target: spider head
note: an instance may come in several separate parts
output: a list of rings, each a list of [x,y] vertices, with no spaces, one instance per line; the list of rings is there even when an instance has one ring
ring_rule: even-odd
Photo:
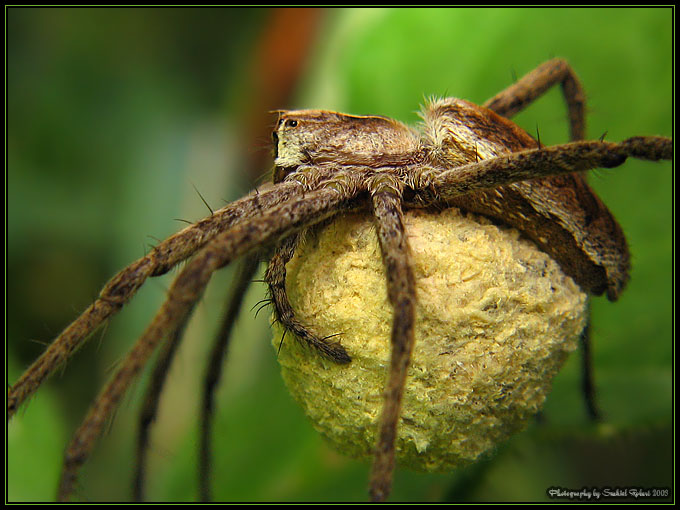
[[[330,164],[339,165],[361,165],[375,167],[407,163],[416,151],[418,146],[418,138],[407,126],[386,117],[378,116],[357,116],[322,110],[284,110],[276,112],[280,115],[275,129],[272,134],[275,158],[274,183],[279,182],[302,166]]]

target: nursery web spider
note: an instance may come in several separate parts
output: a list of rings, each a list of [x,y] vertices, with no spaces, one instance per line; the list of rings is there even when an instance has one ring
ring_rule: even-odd
[[[273,138],[275,150],[274,184],[261,188],[161,242],[146,255],[125,268],[107,283],[95,302],[66,328],[8,391],[8,416],[12,416],[41,383],[68,359],[97,328],[126,304],[148,277],[164,274],[182,261],[188,261],[170,288],[165,302],[94,403],[66,451],[58,498],[65,501],[72,495],[78,470],[86,461],[104,427],[123,396],[157,347],[166,341],[142,418],[140,458],[144,457],[148,429],[169,360],[192,311],[214,272],[242,255],[274,252],[266,275],[277,319],[323,357],[341,364],[351,362],[352,353],[344,350],[341,337],[321,338],[314,335],[314,325],[298,323],[285,295],[285,265],[292,255],[299,232],[346,211],[363,209],[373,212],[387,273],[388,296],[393,306],[392,354],[370,483],[370,497],[379,502],[389,495],[395,459],[394,444],[405,378],[414,341],[414,281],[402,219],[405,207],[453,206],[490,217],[520,230],[559,263],[584,291],[616,300],[628,280],[629,256],[623,232],[612,215],[586,183],[583,171],[616,167],[630,157],[656,161],[672,158],[672,139],[652,136],[630,138],[622,142],[585,141],[584,96],[579,80],[566,62],[557,58],[542,65],[480,107],[459,99],[432,100],[422,111],[423,125],[419,132],[387,117],[350,115],[320,110],[279,111]],[[567,104],[572,143],[545,147],[507,119],[559,82]],[[208,481],[209,435],[212,395],[231,322],[228,318],[205,385],[202,478]],[[235,310],[256,265],[251,263],[231,308]],[[136,495],[140,498],[143,469],[139,469]],[[203,486],[203,495],[206,499],[210,488]]]

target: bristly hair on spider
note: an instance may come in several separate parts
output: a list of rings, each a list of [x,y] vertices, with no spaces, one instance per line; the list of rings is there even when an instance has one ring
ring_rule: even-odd
[[[587,345],[585,294],[602,295],[616,301],[629,279],[629,253],[622,229],[584,179],[587,169],[618,167],[629,157],[655,161],[672,158],[672,139],[654,136],[634,137],[621,142],[585,141],[585,96],[576,75],[563,59],[548,61],[481,106],[451,98],[430,101],[422,110],[423,125],[417,130],[389,118],[375,115],[351,115],[323,110],[281,110],[272,136],[275,148],[273,182],[171,236],[111,279],[91,306],[55,339],[8,391],[8,417],[12,416],[41,383],[63,364],[106,319],[121,310],[150,276],[162,275],[182,261],[187,261],[169,290],[164,303],[93,404],[66,451],[58,498],[65,501],[73,495],[78,473],[122,398],[157,349],[161,349],[140,419],[135,498],[143,498],[148,433],[169,366],[185,326],[214,272],[244,255],[245,263],[214,348],[204,386],[202,412],[200,474],[202,499],[210,499],[210,432],[214,393],[230,331],[244,291],[262,257],[271,256],[266,276],[277,322],[298,340],[284,344],[281,358],[298,349],[299,357],[282,359],[286,379],[304,405],[323,422],[330,413],[353,420],[347,413],[332,413],[316,404],[329,401],[322,395],[309,405],[291,376],[297,366],[310,366],[309,376],[326,371],[334,377],[313,387],[343,398],[350,394],[333,384],[344,376],[355,382],[365,366],[372,365],[373,380],[351,401],[371,404],[359,413],[370,419],[359,424],[334,423],[322,432],[352,454],[373,457],[369,496],[378,502],[388,498],[398,452],[413,464],[421,456],[427,469],[473,460],[518,428],[539,410],[553,376],[578,337]],[[374,348],[375,335],[351,340],[350,324],[330,326],[314,322],[320,314],[299,302],[312,292],[289,285],[288,272],[305,262],[296,257],[302,233],[310,230],[310,245],[346,243],[337,236],[323,242],[324,230],[349,230],[349,238],[362,240],[348,251],[368,248],[346,268],[366,263],[371,275],[380,274],[387,286],[364,285],[388,314],[380,319],[385,338],[382,347]],[[466,211],[456,235],[473,255],[494,246],[506,246],[506,260],[484,257],[489,264],[482,271],[470,261],[457,269],[465,275],[441,274],[443,280],[465,291],[436,302],[428,299],[445,291],[427,290],[428,278],[437,279],[448,264],[437,264],[438,247],[419,258],[428,229],[414,222],[434,210],[445,223],[433,223],[438,233],[460,219],[457,212],[440,211],[451,208]],[[560,84],[567,104],[572,143],[546,147],[508,120],[555,84]],[[455,398],[441,411],[465,417],[440,437],[411,433],[405,422],[424,429],[423,412],[434,408],[449,395]],[[334,273],[326,265],[311,288],[344,291],[349,287],[349,269]],[[474,443],[473,451],[436,451],[455,436],[457,445]],[[420,344],[432,349],[430,357],[450,364],[435,366],[419,357]],[[368,231],[351,223],[359,212],[372,218]],[[546,352],[534,357],[539,329],[555,336],[539,342]],[[425,317],[445,330],[423,332],[420,322]],[[515,319],[516,334],[492,327],[493,320],[499,327]],[[598,416],[592,390],[586,396],[591,415]],[[529,277],[512,293],[511,287],[523,273]],[[572,303],[567,312],[550,300]],[[372,328],[362,318],[357,327],[365,332]],[[475,291],[486,299],[465,301]],[[338,437],[354,426],[353,438]],[[535,323],[537,310],[546,323]],[[444,384],[445,394],[431,392]],[[321,259],[337,256],[321,251]],[[489,430],[502,430],[491,439]]]

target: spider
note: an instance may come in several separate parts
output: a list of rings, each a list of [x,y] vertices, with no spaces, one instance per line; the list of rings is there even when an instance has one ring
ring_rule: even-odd
[[[339,364],[351,363],[352,355],[342,346],[342,337],[317,337],[313,325],[299,322],[285,292],[286,264],[294,253],[301,232],[345,212],[369,210],[374,217],[387,274],[388,297],[393,307],[392,352],[370,482],[370,498],[378,502],[388,497],[395,463],[395,440],[407,368],[414,342],[415,284],[403,222],[404,209],[456,206],[517,228],[560,264],[584,291],[616,300],[628,281],[629,257],[625,239],[615,219],[586,183],[581,171],[619,166],[629,157],[658,161],[672,158],[672,140],[661,137],[633,137],[622,142],[582,141],[585,137],[584,94],[575,73],[565,61],[556,58],[544,64],[480,106],[458,99],[433,100],[423,109],[423,127],[419,132],[387,117],[350,115],[322,110],[281,110],[273,135],[275,151],[273,185],[260,188],[167,239],[112,278],[87,310],[64,330],[8,391],[8,417],[12,416],[28,397],[81,346],[91,333],[126,304],[150,276],[162,275],[184,260],[188,261],[174,282],[163,305],[95,401],[66,451],[58,498],[65,501],[72,495],[78,473],[120,400],[158,347],[163,347],[142,417],[140,455],[143,459],[148,431],[167,366],[189,317],[214,272],[244,255],[253,254],[235,293],[232,310],[238,310],[239,300],[260,256],[273,253],[266,275],[277,320],[320,356]],[[559,82],[568,107],[572,143],[547,148],[507,119]],[[209,453],[208,434],[214,385],[233,316],[229,314],[206,383],[202,469],[207,470]],[[137,494],[141,494],[144,467],[140,468]],[[587,396],[592,415],[597,414],[591,395]]]

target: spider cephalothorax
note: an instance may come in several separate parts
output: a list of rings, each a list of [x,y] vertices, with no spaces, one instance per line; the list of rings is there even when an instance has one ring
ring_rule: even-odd
[[[584,98],[578,81],[566,62],[553,59],[480,107],[459,99],[434,100],[424,108],[422,130],[414,130],[392,119],[378,116],[356,116],[320,110],[281,111],[273,137],[275,144],[274,186],[265,187],[229,205],[157,245],[152,251],[120,272],[105,286],[96,302],[71,324],[8,391],[8,413],[10,417],[54,370],[65,361],[100,324],[128,302],[147,277],[161,274],[192,256],[174,282],[163,305],[97,399],[68,448],[59,493],[61,500],[71,496],[78,471],[123,395],[163,339],[169,339],[160,358],[167,362],[191,313],[213,272],[243,255],[274,251],[266,276],[278,321],[330,363],[349,364],[353,355],[344,348],[341,336],[315,334],[315,325],[299,322],[286,294],[286,264],[293,256],[302,231],[348,211],[370,211],[374,219],[387,281],[387,298],[392,307],[391,348],[384,398],[377,431],[370,490],[373,500],[383,500],[389,495],[404,385],[415,338],[416,284],[404,222],[404,209],[458,207],[518,229],[556,262],[584,291],[616,299],[628,279],[628,252],[622,230],[579,173],[594,168],[619,166],[629,157],[656,160],[672,158],[672,140],[659,137],[635,137],[619,143],[580,140],[584,137]],[[561,83],[567,102],[573,143],[546,148],[505,118],[522,109],[555,83]],[[207,438],[216,370],[211,369],[205,394],[203,438]],[[206,453],[202,458],[202,474],[208,466]],[[143,430],[151,422],[145,414]],[[219,355],[210,364],[219,367]],[[591,414],[597,412],[589,397]]]

